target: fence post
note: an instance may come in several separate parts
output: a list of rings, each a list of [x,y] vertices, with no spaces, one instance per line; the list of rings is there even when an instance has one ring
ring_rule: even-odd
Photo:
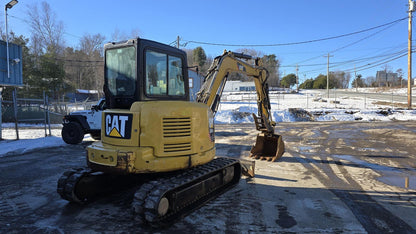
[[[46,95],[44,90],[43,92],[43,97],[44,113],[44,123],[45,137],[47,136],[47,121],[46,117],[47,119],[46,108]]]
[[[49,106],[49,100],[47,94],[46,97],[46,104],[47,116],[48,124],[49,132],[49,136],[53,135],[51,133],[50,119]]]
[[[277,96],[277,102],[278,106],[277,108],[279,111],[280,107],[280,91]]]
[[[366,109],[366,93],[364,93],[364,109]]]
[[[2,95],[3,87],[0,87],[0,140],[4,140],[2,138]]]
[[[17,90],[15,87],[12,93],[13,100],[14,114],[15,124],[16,136],[16,140],[19,140],[18,122],[17,113],[18,113],[17,106]]]

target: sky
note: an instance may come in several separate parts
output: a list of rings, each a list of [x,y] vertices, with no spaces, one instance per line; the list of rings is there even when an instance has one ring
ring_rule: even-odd
[[[407,43],[408,39],[407,0],[351,0],[345,1],[323,0],[300,0],[294,1],[272,0],[218,0],[202,1],[196,0],[120,1],[92,0],[52,1],[47,1],[58,20],[63,22],[65,29],[65,41],[68,46],[77,47],[81,36],[88,34],[100,34],[106,36],[106,42],[112,41],[112,34],[117,30],[126,34],[137,31],[140,37],[168,44],[173,43],[179,35],[181,48],[190,49],[202,46],[208,56],[214,57],[222,54],[224,50],[236,50],[244,48],[254,49],[265,54],[275,54],[280,62],[281,75],[295,73],[297,64],[300,82],[327,73],[327,55],[330,54],[329,61],[330,71],[346,71],[354,78],[354,69],[364,77],[375,76],[377,71],[384,69],[385,63],[394,72],[401,67],[403,71],[403,77],[407,79]],[[27,12],[33,9],[35,3],[40,7],[40,1],[32,0],[19,0],[18,4],[8,11],[8,21],[9,29],[20,35],[30,38]],[[335,39],[322,40],[322,39],[336,37]],[[0,19],[5,19],[3,13]]]

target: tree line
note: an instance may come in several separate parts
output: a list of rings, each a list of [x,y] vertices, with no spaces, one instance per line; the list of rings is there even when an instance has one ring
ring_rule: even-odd
[[[268,77],[267,82],[270,87],[280,87],[280,79],[279,72],[280,62],[275,54],[266,55],[262,52],[251,49],[237,49],[235,52],[241,53],[252,56],[254,58],[259,58],[262,60],[263,66],[268,72]],[[198,66],[199,70],[204,76],[207,72],[214,59],[211,57],[207,56],[203,48],[201,47],[197,47],[194,49],[185,49],[187,54],[188,62],[188,66],[191,67]],[[233,72],[227,76],[227,80],[251,81],[252,79],[244,74],[237,72]]]
[[[66,47],[64,39],[64,27],[62,21],[58,21],[56,15],[51,9],[48,3],[42,2],[40,5],[34,4],[27,13],[31,33],[30,38],[10,32],[9,42],[22,46],[23,89],[19,89],[19,96],[23,96],[29,98],[37,98],[44,92],[50,97],[57,100],[63,99],[66,93],[72,92],[76,89],[85,89],[102,90],[103,80],[103,60],[102,47],[105,37],[100,34],[89,35],[88,33],[80,38],[78,46],[74,47]],[[6,36],[2,29],[1,36],[4,41]],[[5,95],[10,94],[10,89],[6,89]]]
[[[351,74],[341,71],[330,72],[328,76],[326,75],[320,74],[316,77],[307,79],[298,85],[300,89],[327,89],[327,80],[329,81],[328,88],[331,89],[335,88],[338,89],[346,89],[350,87],[354,88],[365,87],[402,87],[407,84],[407,80],[403,78],[403,73],[402,69],[398,69],[395,73],[387,66],[384,66],[383,71],[389,74],[390,79],[389,77],[388,81],[377,79],[373,76],[363,78],[361,74],[357,74],[355,78],[351,81]],[[296,75],[292,73],[283,77],[281,81],[281,87],[287,88],[291,88],[295,85],[297,81]]]

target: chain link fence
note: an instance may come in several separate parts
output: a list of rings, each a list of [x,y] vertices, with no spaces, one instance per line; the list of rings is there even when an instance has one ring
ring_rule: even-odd
[[[291,108],[316,109],[363,109],[367,110],[382,109],[407,109],[407,96],[403,94],[391,92],[375,93],[358,92],[341,90],[330,90],[309,91],[301,91],[300,93],[292,92],[270,91],[269,95],[273,110],[282,110]],[[255,92],[224,92],[221,101],[230,102],[252,102],[257,100],[257,96]]]
[[[71,112],[92,109],[90,108],[98,102],[96,100],[92,101],[87,100],[80,102],[64,102],[51,99],[46,94],[38,94],[36,98],[19,97],[19,95],[15,89],[11,95],[2,96],[1,107],[2,123],[9,127],[10,127],[10,122],[16,128],[16,139],[19,139],[19,126],[25,126],[25,124],[35,124],[41,126],[45,129],[45,136],[51,136],[51,127],[61,127],[63,117]]]

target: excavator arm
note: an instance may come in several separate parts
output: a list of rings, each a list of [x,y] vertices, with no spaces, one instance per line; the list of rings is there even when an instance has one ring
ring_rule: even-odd
[[[215,58],[205,78],[202,86],[197,95],[196,101],[207,104],[214,114],[217,112],[222,93],[228,76],[232,72],[239,72],[253,78],[257,94],[258,116],[252,114],[256,125],[256,129],[260,132],[257,137],[256,144],[252,147],[251,156],[260,159],[265,159],[269,161],[274,161],[282,156],[284,152],[284,144],[281,136],[274,133],[274,127],[276,124],[272,119],[270,101],[268,93],[268,86],[266,82],[268,77],[268,71],[262,65],[262,61],[258,58],[254,58],[254,65],[247,63],[254,57],[244,54],[224,51],[224,54]]]

